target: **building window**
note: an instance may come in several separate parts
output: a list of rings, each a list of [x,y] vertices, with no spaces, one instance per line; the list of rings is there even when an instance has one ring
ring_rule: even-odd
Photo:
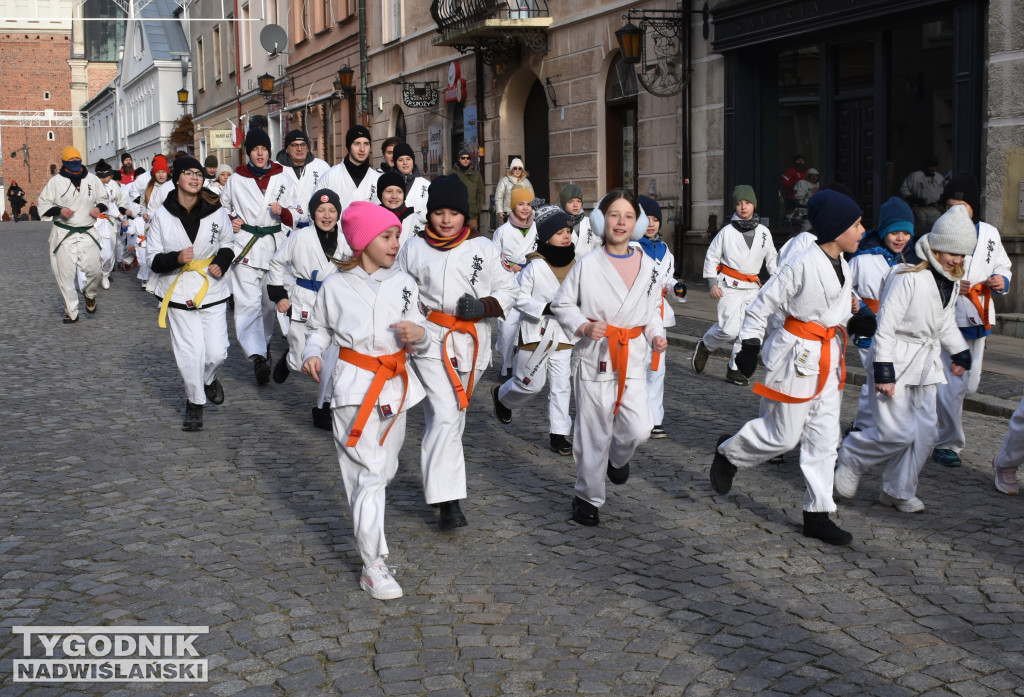
[[[206,86],[205,79],[205,51],[202,37],[197,38],[196,55],[197,62],[194,68],[194,77],[196,80],[198,91],[204,91]]]
[[[621,186],[636,191],[638,176],[638,136],[638,108],[637,103],[638,85],[635,73],[632,66],[623,62],[620,55],[611,66],[606,83],[606,96],[607,190]]]
[[[51,94],[49,91],[45,91],[44,94],[44,100],[45,100],[49,101],[51,98]]]
[[[242,8],[241,21],[239,28],[240,60],[242,67],[247,69],[251,67],[251,57],[250,10],[248,4]]]
[[[57,166],[54,164],[50,164],[49,169],[50,175],[56,175],[57,171]]]
[[[213,44],[214,74],[215,80],[218,84],[222,81],[223,77],[222,47],[220,26],[218,25],[213,28]]]
[[[53,131],[48,131],[47,134],[47,140],[49,141],[53,141],[55,140],[55,136]]]
[[[233,28],[227,32],[227,38],[228,48],[227,52],[228,60],[228,72],[229,76],[234,76],[236,72],[236,52],[233,43]],[[230,13],[226,16],[229,22],[229,26],[232,26],[230,22],[233,18],[233,13]]]
[[[385,0],[382,4],[382,26],[383,34],[382,39],[384,43],[395,41],[401,38],[401,4],[402,0]]]

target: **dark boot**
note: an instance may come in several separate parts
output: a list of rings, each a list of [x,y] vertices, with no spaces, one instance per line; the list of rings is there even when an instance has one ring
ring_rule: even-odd
[[[465,526],[469,523],[461,511],[458,499],[453,501],[441,502],[439,506],[439,529],[443,531],[451,530]]]
[[[271,369],[265,356],[255,354],[249,357],[253,363],[256,380],[259,385],[264,385],[269,383],[271,375]]]
[[[212,383],[204,386],[204,391],[208,401],[216,406],[224,402],[224,394],[223,389],[219,381],[215,379]]]
[[[737,468],[723,455],[718,451],[718,447],[732,436],[724,435],[719,438],[716,444],[714,459],[710,469],[710,479],[713,489],[719,494],[726,494],[730,491]]]
[[[329,402],[325,402],[321,407],[312,407],[313,422],[314,426],[322,430],[333,431],[333,420]]]
[[[290,373],[290,369],[287,362],[288,353],[287,348],[273,368],[273,378],[274,382],[280,384],[286,381]]]
[[[560,455],[569,456],[567,455],[572,455],[572,445],[565,435],[555,434],[550,434],[550,445],[551,449]]]
[[[507,424],[511,423],[512,419],[512,410],[505,406],[499,399],[499,385],[493,386],[491,391],[495,415],[498,420],[502,423]]]
[[[202,430],[203,424],[203,405],[194,404],[188,401],[182,428],[183,431],[194,432]]]
[[[607,468],[607,476],[612,483],[618,485],[624,484],[629,478],[630,474],[630,467],[628,462],[621,467],[615,468],[609,460]]]
[[[572,503],[572,519],[579,524],[590,527],[599,525],[599,517],[598,508],[592,504],[576,496]]]
[[[853,540],[852,534],[841,529],[831,520],[827,512],[813,512],[803,511],[803,536],[818,539],[826,543],[834,545],[849,545]]]

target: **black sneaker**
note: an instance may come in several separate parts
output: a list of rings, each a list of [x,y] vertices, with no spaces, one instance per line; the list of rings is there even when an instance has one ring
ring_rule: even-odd
[[[695,351],[691,359],[691,366],[696,373],[700,374],[704,372],[710,353],[703,341],[704,340],[699,340],[696,346]]]
[[[720,445],[732,436],[724,435],[717,440],[715,454],[710,470],[710,479],[713,489],[719,494],[726,494],[730,491],[737,468],[722,454],[717,450]]]
[[[599,517],[598,508],[592,504],[578,497],[573,498],[572,507],[572,517],[575,522],[582,525],[590,527],[599,525]]]
[[[290,368],[287,361],[288,353],[287,348],[278,360],[273,369],[273,378],[274,382],[280,384],[285,382],[290,373]]]
[[[813,512],[803,511],[803,536],[818,539],[826,543],[834,545],[849,545],[853,538],[852,534],[839,528],[830,518],[828,512]]]
[[[468,524],[467,520],[461,511],[458,499],[453,501],[441,502],[439,505],[439,529],[443,531],[452,530],[460,527],[464,527]]]
[[[501,403],[498,395],[500,387],[499,385],[493,386],[491,391],[494,408],[495,416],[501,423],[508,424],[512,422],[512,410]]]
[[[333,431],[333,420],[329,402],[325,402],[321,407],[312,407],[313,425],[321,430]]]
[[[253,363],[256,380],[259,385],[264,385],[269,383],[271,376],[271,369],[265,356],[255,354],[249,357]]]
[[[650,439],[663,439],[667,437],[666,431],[663,428],[661,424],[658,424],[653,427],[650,433]]]
[[[204,386],[204,391],[208,401],[213,404],[218,405],[224,402],[224,392],[219,380],[215,380],[211,383]]]
[[[72,318],[68,315],[67,314],[63,317],[62,321],[64,324],[68,324],[75,323],[78,321],[78,317]]]
[[[740,386],[748,386],[748,378],[742,374],[739,370],[734,370],[730,368],[727,371],[725,378],[726,382]]]
[[[186,408],[182,429],[183,431],[194,432],[202,430],[203,426],[203,406],[188,402]]]
[[[609,479],[613,484],[620,485],[625,483],[629,479],[630,473],[630,467],[628,462],[620,468],[614,468],[610,460],[607,467],[607,474]]]
[[[552,450],[560,455],[567,456],[572,455],[572,445],[565,435],[555,434],[550,434],[550,446]]]

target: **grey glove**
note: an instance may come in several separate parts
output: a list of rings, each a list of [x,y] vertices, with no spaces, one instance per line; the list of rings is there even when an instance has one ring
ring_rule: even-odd
[[[464,294],[457,302],[456,309],[456,316],[461,319],[475,320],[484,317],[486,311],[484,303],[468,294]]]

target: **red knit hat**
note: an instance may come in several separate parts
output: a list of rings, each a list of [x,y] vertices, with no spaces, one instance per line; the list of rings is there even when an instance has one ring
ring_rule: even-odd
[[[350,204],[343,213],[340,222],[343,233],[351,249],[358,254],[377,236],[393,226],[401,229],[401,222],[393,213],[379,205],[364,201],[358,201]]]
[[[169,169],[166,157],[162,155],[156,155],[153,159],[151,170],[154,173],[161,170],[170,174],[170,169]]]

